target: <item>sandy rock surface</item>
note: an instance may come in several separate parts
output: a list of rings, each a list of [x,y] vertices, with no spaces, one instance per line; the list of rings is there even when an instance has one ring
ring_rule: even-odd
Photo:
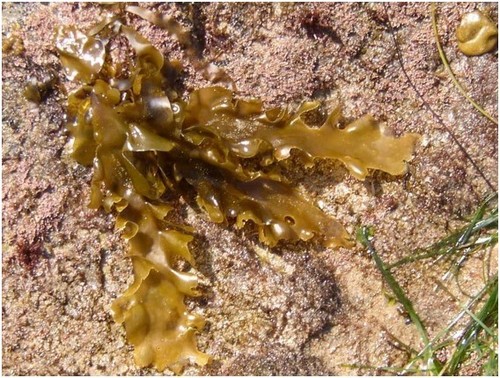
[[[452,130],[496,190],[497,186],[497,128],[472,108],[451,83],[436,52],[428,4],[311,4],[142,4],[173,16],[195,35],[204,58],[224,68],[235,81],[241,97],[259,97],[271,106],[313,99],[340,101],[347,121],[368,113],[385,122],[397,136],[405,132],[421,133],[422,139],[405,177],[394,177],[378,172],[364,182],[356,181],[339,163],[319,161],[311,170],[289,163],[288,176],[328,214],[340,220],[353,235],[359,225],[372,225],[376,231],[375,247],[385,261],[394,261],[443,237],[475,209],[485,195],[491,191],[433,114],[426,109],[404,74],[391,33],[391,23],[407,75],[448,128]],[[108,306],[132,280],[130,261],[125,258],[125,245],[113,228],[114,216],[87,208],[91,172],[69,159],[64,117],[65,91],[72,88],[62,74],[53,40],[54,26],[72,24],[86,29],[106,14],[105,7],[86,3],[63,4],[3,4],[3,36],[14,35],[24,47],[19,54],[11,49],[3,53],[2,256],[3,373],[7,375],[155,374],[154,369],[139,369],[134,365],[132,347],[126,342],[124,329],[112,321]],[[326,249],[315,243],[282,244],[272,250],[260,244],[251,226],[239,231],[212,224],[204,214],[180,201],[177,209],[198,232],[192,248],[205,295],[189,302],[189,307],[205,316],[208,325],[198,338],[199,348],[213,356],[214,361],[206,367],[189,366],[184,374],[236,375],[299,374],[327,375],[376,373],[376,369],[350,366],[403,366],[408,356],[394,342],[394,338],[420,349],[419,337],[398,306],[389,303],[381,275],[361,245],[351,249]],[[458,51],[454,34],[462,14],[475,9],[484,10],[497,23],[497,4],[445,4],[438,7],[440,35],[451,66],[472,97],[497,117],[498,57],[492,53],[470,59]],[[396,271],[396,277],[413,302],[432,337],[460,310],[459,304],[444,293],[428,291],[446,270],[444,266],[410,265]],[[185,69],[177,89],[184,97],[193,89],[210,84],[198,73],[178,44],[162,30],[132,16],[130,22],[169,58],[182,60]],[[29,102],[22,95],[27,76],[40,76],[52,69],[60,78],[60,84],[37,105]],[[448,282],[448,290],[459,298],[482,287],[482,261],[472,258],[457,282]]]

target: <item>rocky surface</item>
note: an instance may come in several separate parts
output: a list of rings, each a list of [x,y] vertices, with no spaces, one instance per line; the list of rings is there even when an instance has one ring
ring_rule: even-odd
[[[309,170],[290,163],[287,167],[290,176],[324,211],[341,221],[352,234],[360,224],[373,226],[376,231],[375,245],[384,261],[394,261],[420,247],[429,246],[463,223],[463,217],[473,211],[484,196],[491,191],[434,115],[427,110],[404,74],[391,31],[398,43],[407,75],[448,128],[452,130],[496,190],[498,178],[497,129],[466,102],[447,77],[435,48],[428,4],[312,4],[248,4],[201,3],[195,4],[142,4],[173,16],[195,35],[202,57],[223,67],[235,81],[241,97],[260,97],[270,106],[312,99],[339,101],[348,120],[368,113],[385,122],[394,133],[419,132],[423,137],[405,177],[393,177],[377,172],[363,183],[351,178],[340,164],[322,161]],[[54,26],[75,23],[85,30],[104,15],[107,8],[88,3],[56,4],[3,4],[3,36],[15,41],[3,51],[2,253],[3,373],[8,375],[155,374],[154,370],[137,368],[133,362],[132,347],[126,343],[123,329],[112,321],[108,306],[132,279],[129,259],[125,259],[124,243],[113,230],[113,216],[86,208],[91,172],[68,159],[64,117],[64,92],[72,88],[61,72],[53,39]],[[327,250],[315,243],[283,244],[271,250],[259,244],[251,226],[240,231],[211,224],[204,215],[181,200],[176,208],[198,232],[193,248],[205,295],[188,305],[205,316],[208,325],[198,339],[200,349],[214,356],[209,367],[188,367],[185,374],[236,375],[324,375],[377,373],[376,369],[347,366],[402,366],[408,357],[394,342],[394,337],[417,349],[422,346],[413,325],[386,299],[387,288],[372,261],[360,244],[352,249]],[[438,6],[440,35],[452,68],[471,96],[497,117],[498,56],[465,57],[457,48],[454,32],[463,14],[474,9],[484,10],[497,23],[497,4],[446,4]],[[447,269],[444,265],[411,265],[396,271],[396,276],[413,302],[432,337],[461,309],[459,303],[442,291],[428,292]],[[182,60],[185,69],[176,89],[184,96],[197,87],[208,85],[178,44],[161,29],[132,17],[130,22],[169,57]],[[445,284],[458,300],[482,287],[482,259],[471,259],[457,280]],[[24,85],[28,76],[41,77],[52,69],[61,80],[36,106],[23,97]],[[480,373],[472,367],[468,374]]]

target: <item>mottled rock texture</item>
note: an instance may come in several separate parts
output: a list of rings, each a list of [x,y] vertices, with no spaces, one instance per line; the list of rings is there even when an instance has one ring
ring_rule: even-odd
[[[386,123],[395,133],[418,132],[424,136],[404,178],[377,173],[363,183],[352,178],[340,164],[319,161],[311,170],[288,164],[288,176],[353,234],[359,224],[371,224],[376,230],[375,246],[385,261],[394,261],[418,247],[427,246],[463,224],[462,217],[472,212],[489,189],[436,118],[426,109],[404,75],[391,32],[389,19],[409,78],[457,137],[491,183],[497,188],[497,128],[475,111],[452,85],[441,64],[433,39],[429,4],[285,4],[201,3],[193,4],[141,4],[174,16],[196,36],[201,56],[223,67],[236,83],[239,97],[260,97],[270,106],[316,98],[341,102],[347,120],[369,113]],[[130,262],[125,258],[124,243],[113,230],[113,216],[87,209],[91,172],[68,159],[64,117],[64,92],[73,88],[62,75],[53,40],[54,26],[74,23],[86,29],[107,13],[105,7],[88,3],[54,4],[3,4],[3,36],[13,32],[23,41],[24,51],[4,51],[2,68],[3,94],[2,216],[3,222],[3,324],[3,373],[9,375],[152,374],[156,371],[134,367],[131,346],[126,343],[123,329],[112,322],[108,305],[132,280]],[[363,248],[329,250],[311,242],[280,246],[271,250],[260,245],[251,226],[239,231],[212,224],[189,200],[176,203],[177,213],[198,230],[193,247],[204,295],[188,305],[205,316],[208,324],[198,340],[200,349],[214,356],[212,364],[204,368],[190,367],[184,373],[222,375],[312,374],[323,375],[376,373],[375,369],[345,367],[349,364],[369,366],[402,366],[408,356],[394,344],[392,336],[418,349],[421,345],[415,329],[387,298],[382,278]],[[480,8],[497,22],[497,4],[446,3],[438,7],[440,35],[453,70],[474,99],[497,117],[497,55],[466,57],[458,51],[454,32],[463,13]],[[428,291],[447,268],[443,266],[410,265],[396,271],[396,275],[433,336],[461,307],[445,293]],[[163,31],[132,16],[131,23],[169,57],[182,60],[185,69],[176,89],[183,95],[209,83],[197,72],[179,45]],[[39,105],[27,102],[21,93],[28,75],[42,76],[50,68],[60,76],[60,84],[46,95]],[[481,287],[482,261],[472,258],[457,282],[448,282],[448,289],[460,299],[465,293],[473,293]],[[466,373],[479,373],[473,366]]]

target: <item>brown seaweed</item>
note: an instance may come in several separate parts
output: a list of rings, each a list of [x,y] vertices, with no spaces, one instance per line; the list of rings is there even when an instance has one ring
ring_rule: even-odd
[[[475,56],[484,54],[494,49],[497,44],[498,30],[494,22],[480,11],[476,10],[476,11],[465,14],[462,19],[459,26],[456,31],[459,49],[466,55],[471,56]]]
[[[86,33],[74,27],[59,28],[57,35],[57,46],[66,77],[83,85],[68,96],[68,128],[72,137],[71,155],[81,164],[94,167],[90,206],[118,213],[116,225],[128,242],[134,269],[134,282],[112,305],[114,320],[125,325],[128,340],[135,346],[135,361],[140,366],[154,365],[159,371],[168,368],[179,373],[187,363],[207,364],[209,357],[197,350],[195,333],[203,329],[204,321],[200,316],[188,313],[184,301],[185,297],[198,295],[194,261],[187,245],[194,238],[190,229],[167,219],[172,206],[165,198],[183,192],[187,184],[196,194],[198,203],[215,223],[235,222],[238,228],[249,222],[257,227],[260,241],[273,247],[280,241],[320,239],[327,246],[348,246],[353,243],[342,225],[300,195],[280,172],[280,162],[289,157],[291,148],[302,151],[305,163],[317,158],[337,159],[343,162],[353,176],[363,180],[372,168],[398,175],[404,173],[417,136],[409,133],[398,139],[386,135],[381,125],[368,115],[339,129],[339,109],[334,110],[320,128],[309,126],[303,116],[318,107],[318,102],[306,102],[295,111],[284,108],[265,109],[260,100],[235,98],[230,90],[215,86],[196,90],[184,101],[171,87],[167,72],[171,64],[152,44],[117,17],[110,17]],[[126,77],[115,77],[107,56],[106,43],[119,34],[124,35],[136,54]],[[126,7],[127,11],[140,16],[167,30],[188,50],[192,48],[188,35],[174,20],[137,7]],[[199,61],[198,66],[216,81],[226,77],[221,69]],[[194,268],[187,272],[178,270],[180,259]]]

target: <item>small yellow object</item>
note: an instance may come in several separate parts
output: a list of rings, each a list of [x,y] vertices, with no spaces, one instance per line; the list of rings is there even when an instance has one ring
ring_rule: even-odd
[[[497,42],[498,30],[496,26],[489,18],[479,11],[475,11],[467,14],[463,17],[459,26],[457,29],[456,34],[458,41],[458,47],[465,55],[472,56],[482,55],[492,50],[496,46]]]

